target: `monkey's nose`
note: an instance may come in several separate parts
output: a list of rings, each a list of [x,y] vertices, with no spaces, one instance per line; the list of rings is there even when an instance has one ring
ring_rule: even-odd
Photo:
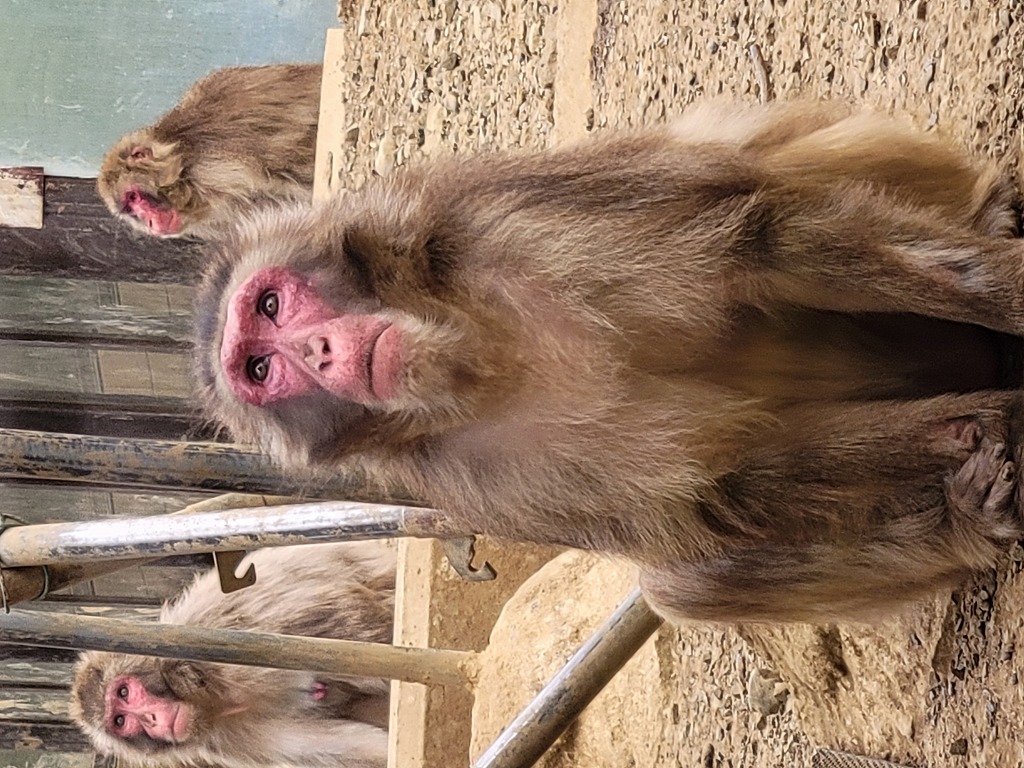
[[[322,372],[332,363],[330,341],[324,336],[317,335],[312,337],[306,342],[304,352],[304,359],[306,364],[312,371]]]

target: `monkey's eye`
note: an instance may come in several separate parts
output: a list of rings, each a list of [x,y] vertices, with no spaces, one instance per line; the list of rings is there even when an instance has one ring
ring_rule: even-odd
[[[279,301],[278,294],[272,290],[266,290],[260,297],[257,304],[257,308],[259,313],[272,320],[275,318],[279,310]]]
[[[125,685],[123,685],[118,688],[116,693],[118,697],[126,701],[129,695],[129,688]]]
[[[118,715],[114,717],[113,722],[114,726],[118,729],[123,728],[125,724],[125,719],[124,715]]]
[[[246,372],[250,380],[256,383],[261,383],[265,381],[269,373],[270,367],[270,355],[249,358],[246,365]]]

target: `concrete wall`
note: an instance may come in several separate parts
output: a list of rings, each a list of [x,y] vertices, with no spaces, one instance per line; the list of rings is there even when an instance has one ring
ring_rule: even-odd
[[[174,104],[190,83],[212,69],[228,65],[322,60],[325,29],[337,24],[335,0],[21,0],[0,0],[0,166],[41,164],[50,175],[94,176],[105,149],[127,131],[149,122]]]

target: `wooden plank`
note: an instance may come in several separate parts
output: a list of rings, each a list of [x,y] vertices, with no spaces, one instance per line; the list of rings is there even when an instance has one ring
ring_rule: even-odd
[[[95,768],[104,763],[96,763],[93,755],[87,752],[76,753],[66,752],[43,752],[21,749],[17,750],[0,750],[0,765],[4,768]]]
[[[58,723],[66,721],[68,717],[68,702],[67,692],[62,690],[58,691],[11,686],[5,686],[0,691],[0,722],[53,722]]]
[[[97,596],[122,595],[153,599],[161,602],[179,593],[185,585],[191,582],[196,571],[189,568],[149,568],[144,566],[130,572],[122,571],[95,578],[92,582]]]
[[[43,225],[43,189],[44,179],[42,167],[10,167],[0,169],[0,227],[11,227],[41,229]]]
[[[191,310],[172,310],[166,306],[149,309],[117,305],[113,286],[105,286],[94,281],[43,278],[35,276],[7,276],[0,284],[0,301],[5,310],[0,315],[0,339],[50,343],[140,347],[162,350],[186,350],[190,348]],[[0,249],[0,264],[5,257]]]
[[[215,438],[215,430],[194,415],[194,405],[184,398],[135,395],[102,395],[98,394],[18,390],[11,392],[0,392],[0,427],[4,428],[121,437],[177,440],[187,437],[206,440]]]
[[[6,690],[8,686],[16,687],[20,686],[26,687],[64,689],[69,688],[71,681],[71,664],[56,662],[35,662],[26,660],[0,663],[0,690]]]
[[[112,216],[96,193],[94,180],[51,176],[44,181],[43,230],[0,229],[0,274],[118,280],[129,276],[140,282],[194,284],[203,265],[198,243],[182,240],[162,240],[135,233]]]
[[[0,643],[0,664],[21,661],[27,661],[33,663],[42,662],[63,663],[72,664],[77,658],[77,651],[68,649],[48,648],[16,644]]]
[[[24,610],[31,610],[35,612],[69,614],[134,621],[154,621],[158,618],[161,602],[149,599],[146,605],[117,604],[114,598],[107,596],[97,596],[97,600],[104,600],[103,604],[77,604],[55,601],[49,599],[32,601],[21,606]]]
[[[79,521],[122,515],[133,517],[147,515],[159,515],[177,512],[198,501],[206,498],[208,494],[183,493],[121,492],[95,491],[87,488],[28,486],[0,483],[0,491],[5,507],[4,511],[16,515],[27,524]],[[175,565],[195,565],[198,561],[192,562],[170,562]]]
[[[145,596],[141,597],[121,594],[120,588],[117,594],[97,594],[94,589],[87,592],[83,590],[80,594],[73,591],[63,591],[47,595],[45,599],[32,601],[33,609],[45,605],[52,605],[54,610],[60,610],[66,612],[71,608],[123,608],[136,609],[141,608],[158,609],[163,602],[161,598]],[[129,568],[117,572],[124,578],[133,571]]]
[[[92,747],[77,727],[70,724],[38,723],[13,723],[0,723],[0,765],[6,768],[10,764],[3,761],[4,750],[22,750],[29,751],[35,761],[40,761],[40,752],[81,752],[86,754],[74,756],[75,761],[89,759]],[[90,766],[91,762],[72,762],[67,765],[79,765]],[[39,762],[32,762],[34,768]],[[65,763],[55,763],[62,766]]]

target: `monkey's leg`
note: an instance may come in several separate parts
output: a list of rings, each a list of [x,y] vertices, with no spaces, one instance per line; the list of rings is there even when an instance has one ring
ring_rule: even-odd
[[[767,268],[757,264],[749,273],[750,283],[743,287],[754,296],[820,309],[853,312],[908,312],[962,322],[972,323],[1017,335],[1024,335],[1024,244],[1019,240],[981,236],[967,227],[952,224],[925,209],[898,206],[898,202],[851,187],[819,207],[806,200],[803,209],[771,209],[775,218],[767,238],[773,243]]]
[[[313,768],[326,768],[336,766],[348,768],[381,768],[387,763],[387,730],[363,723],[347,720],[319,720],[310,718],[304,723],[295,720],[283,721],[279,732],[267,735],[266,742],[262,746],[261,761],[253,765],[281,764],[309,766]]]
[[[791,101],[755,106],[714,100],[690,106],[670,127],[671,134],[686,144],[731,143],[768,169],[805,188],[817,186],[827,193],[839,185],[861,182],[940,212],[945,219],[963,223],[982,235],[1009,236],[1017,234],[1017,193],[1008,175],[987,164],[977,165],[962,151],[883,114],[853,108],[841,102]]]
[[[721,497],[708,503],[701,516],[716,530],[730,535],[718,555],[647,566],[641,581],[653,604],[670,617],[728,621],[787,620],[822,621],[839,617],[867,618],[956,582],[972,571],[992,565],[1007,545],[1024,531],[1016,504],[1014,463],[1007,460],[1001,414],[993,408],[977,408],[988,398],[990,407],[999,405],[991,396],[925,401],[822,410],[819,436],[813,424],[783,431],[778,440],[760,447],[741,468],[720,480]],[[929,405],[938,415],[927,416]]]

